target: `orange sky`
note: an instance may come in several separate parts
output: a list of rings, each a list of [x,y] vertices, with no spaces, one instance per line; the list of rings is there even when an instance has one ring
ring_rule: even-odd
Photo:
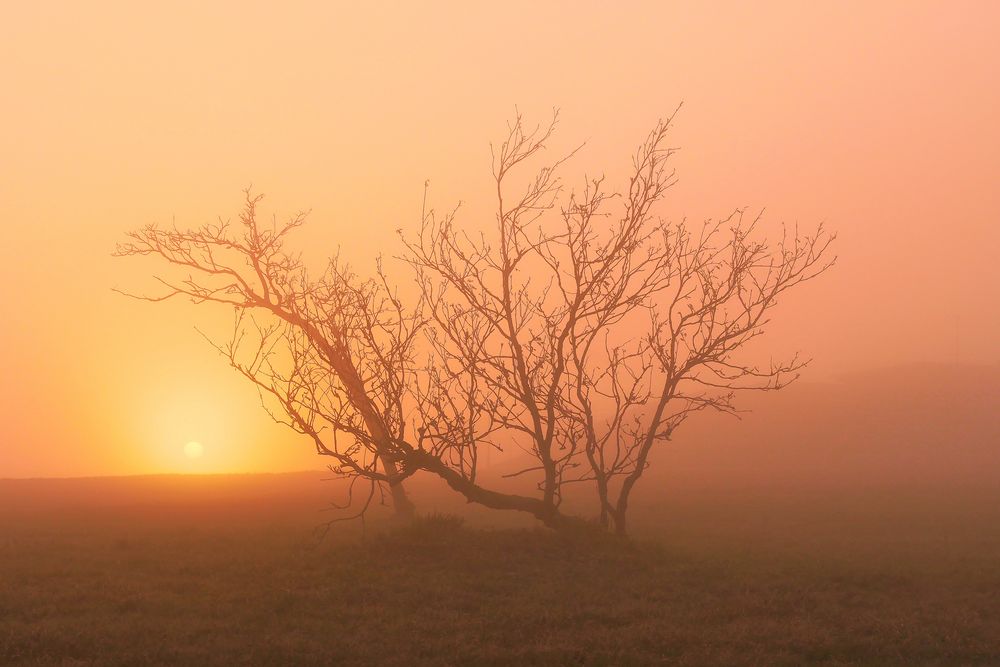
[[[300,469],[318,464],[308,447],[260,414],[254,390],[238,380],[193,329],[223,327],[229,314],[179,303],[158,306],[126,300],[109,288],[139,285],[151,265],[108,256],[126,230],[154,220],[193,225],[238,210],[241,189],[252,182],[278,214],[311,207],[313,221],[298,239],[314,262],[339,247],[360,268],[397,247],[394,229],[416,223],[424,179],[430,179],[435,203],[467,200],[469,225],[489,218],[489,141],[499,137],[514,106],[540,120],[553,105],[564,111],[556,149],[589,141],[565,176],[604,172],[612,179],[627,166],[632,149],[657,119],[684,101],[673,135],[680,181],[663,213],[676,218],[718,216],[738,206],[768,207],[768,218],[811,225],[823,219],[839,232],[837,269],[784,303],[769,343],[777,351],[802,350],[816,359],[808,377],[823,380],[843,371],[918,361],[998,362],[1000,289],[995,258],[1000,242],[1000,50],[996,40],[1000,2],[630,3],[416,3],[408,9],[393,3],[166,3],[9,3],[0,14],[0,209],[5,230],[0,249],[0,373],[0,477],[148,472]],[[205,443],[205,457],[190,462],[182,454],[189,439]]]

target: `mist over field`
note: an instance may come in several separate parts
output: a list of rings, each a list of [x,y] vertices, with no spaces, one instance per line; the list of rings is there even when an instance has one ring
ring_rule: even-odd
[[[794,504],[820,498],[830,508],[855,506],[860,499],[901,497],[916,501],[923,496],[927,505],[944,504],[954,495],[1000,492],[1000,366],[916,364],[842,376],[828,382],[801,382],[781,392],[747,397],[740,418],[723,415],[702,415],[658,453],[638,492],[645,521],[671,520],[672,504],[686,497],[717,498],[719,503],[738,505],[741,498],[765,497]],[[260,501],[260,511],[277,511],[286,503],[320,511],[343,499],[345,482],[320,469],[285,475],[179,476],[175,475],[54,480],[4,480],[1,512],[56,512],[190,503],[210,514],[215,503]],[[513,517],[484,510],[476,520],[476,510],[438,480],[417,476],[411,482],[424,510],[465,513],[475,521],[509,521]],[[513,448],[505,453],[493,453],[484,466],[483,476],[494,481],[522,468],[525,457]],[[290,514],[306,522],[322,523],[322,514],[304,516],[297,511]],[[49,486],[44,494],[26,490],[38,484]],[[521,482],[521,491],[530,491],[532,482]],[[267,510],[270,499],[281,500]],[[878,503],[867,507],[876,514]]]
[[[549,534],[528,517],[471,506],[437,480],[417,476],[409,487],[426,520],[401,530],[382,506],[365,520],[324,525],[340,514],[328,508],[345,490],[321,471],[264,475],[154,476],[0,481],[1,660],[8,664],[341,664],[352,662],[391,664],[732,664],[994,664],[999,658],[997,618],[1000,601],[1000,486],[995,475],[1000,437],[1000,368],[922,365],[847,376],[833,383],[806,383],[751,403],[742,421],[706,417],[662,452],[636,498],[632,549]],[[485,474],[499,478],[517,461],[494,461]]]
[[[932,0],[527,2],[128,2],[56,2],[5,5],[0,12],[0,395],[0,666],[283,665],[1000,665],[1000,230],[999,3]]]

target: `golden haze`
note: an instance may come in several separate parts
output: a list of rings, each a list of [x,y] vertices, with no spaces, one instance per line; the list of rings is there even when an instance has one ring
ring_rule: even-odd
[[[684,100],[673,137],[680,179],[664,215],[697,218],[723,215],[735,207],[768,208],[768,220],[814,225],[824,219],[838,232],[838,269],[785,302],[766,346],[778,351],[803,350],[814,358],[810,379],[906,362],[998,362],[1000,282],[996,280],[1000,94],[995,28],[1000,22],[1000,5],[993,3],[786,3],[714,5],[644,4],[512,3],[493,10],[477,3],[383,4],[300,3],[279,9],[260,3],[177,3],[157,8],[138,3],[10,5],[0,21],[0,80],[5,100],[0,117],[0,209],[6,230],[0,249],[0,337],[0,477],[187,471],[291,470],[318,465],[308,446],[268,420],[251,388],[237,378],[191,326],[223,332],[229,314],[178,302],[156,307],[114,295],[110,288],[148,285],[149,263],[111,259],[110,252],[125,231],[152,220],[190,225],[238,212],[241,188],[253,183],[278,215],[311,207],[311,222],[296,239],[312,263],[339,249],[362,271],[397,245],[394,229],[416,224],[425,178],[437,205],[467,201],[464,217],[472,227],[489,214],[489,141],[498,138],[514,106],[542,121],[553,105],[564,109],[557,148],[589,142],[565,173],[620,175],[649,126]],[[205,444],[202,458],[183,455],[190,440]]]

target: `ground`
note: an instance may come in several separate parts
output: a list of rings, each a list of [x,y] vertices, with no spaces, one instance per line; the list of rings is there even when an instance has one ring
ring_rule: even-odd
[[[0,482],[0,664],[25,665],[531,664],[832,665],[861,664],[1000,664],[1000,495],[988,491],[858,494],[854,497],[746,492],[676,495],[661,509],[640,508],[634,540],[564,537],[528,526],[486,527],[478,517],[431,516],[406,529],[375,517],[362,533],[358,524],[337,524],[321,540],[314,496],[300,492],[314,477],[242,481],[238,490],[203,480],[197,489],[162,488],[166,481],[136,481],[130,489],[104,489],[99,479],[68,493],[49,482]]]

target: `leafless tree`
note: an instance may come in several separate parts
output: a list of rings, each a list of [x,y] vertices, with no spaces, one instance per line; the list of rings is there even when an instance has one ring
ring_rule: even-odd
[[[519,192],[508,186],[513,172],[542,151],[556,126],[557,115],[549,125],[529,130],[518,116],[493,156],[497,212],[493,235],[465,233],[454,211],[440,217],[429,211],[416,238],[404,240],[430,313],[433,358],[422,405],[422,434],[468,483],[474,483],[479,447],[519,445],[535,462],[519,473],[537,476],[539,496],[529,510],[543,520],[562,516],[560,506],[568,483],[594,482],[602,524],[624,534],[629,500],[656,443],[668,439],[686,418],[698,410],[734,411],[733,396],[738,389],[779,389],[795,377],[805,363],[796,358],[762,368],[741,361],[737,353],[762,332],[781,293],[823,272],[832,263],[827,257],[832,237],[819,228],[813,235],[788,234],[773,245],[756,239],[756,220],[746,224],[743,212],[693,228],[661,220],[653,210],[676,180],[668,162],[674,151],[664,144],[673,116],[657,124],[637,152],[626,191],[609,193],[602,178],[587,181],[579,191],[566,193],[557,172],[564,158],[533,172]]]
[[[168,292],[150,301],[179,296],[232,306],[237,314],[231,341],[217,346],[233,367],[257,386],[275,418],[311,439],[320,454],[334,458],[333,470],[369,485],[364,510],[382,484],[388,484],[398,512],[412,512],[401,481],[418,471],[438,476],[469,501],[492,508],[527,512],[550,527],[563,529],[585,524],[562,508],[570,484],[594,485],[602,527],[625,534],[630,496],[647,468],[651,451],[691,415],[704,409],[735,413],[734,396],[742,389],[776,390],[793,381],[805,362],[797,358],[760,367],[746,361],[746,345],[761,335],[781,294],[829,269],[831,236],[820,227],[813,233],[786,232],[774,243],[761,238],[758,219],[737,211],[721,220],[694,226],[664,222],[655,210],[675,181],[666,140],[673,116],[657,124],[636,152],[626,189],[614,193],[601,178],[586,180],[578,190],[566,190],[558,171],[573,153],[530,172],[525,165],[542,155],[558,121],[556,113],[549,124],[530,129],[516,116],[503,143],[492,148],[497,217],[490,233],[464,231],[457,208],[440,216],[425,206],[416,235],[403,237],[402,257],[415,273],[419,296],[406,309],[379,265],[374,279],[360,279],[334,257],[324,274],[310,278],[298,258],[281,249],[286,235],[304,222],[304,213],[269,229],[257,224],[257,198],[249,194],[237,228],[221,221],[192,232],[146,226],[117,248],[118,255],[153,255],[189,273],[187,278],[161,279]],[[533,476],[538,492],[525,495],[489,485],[480,474],[483,448],[503,450],[516,446],[528,454],[532,464],[508,476]]]

